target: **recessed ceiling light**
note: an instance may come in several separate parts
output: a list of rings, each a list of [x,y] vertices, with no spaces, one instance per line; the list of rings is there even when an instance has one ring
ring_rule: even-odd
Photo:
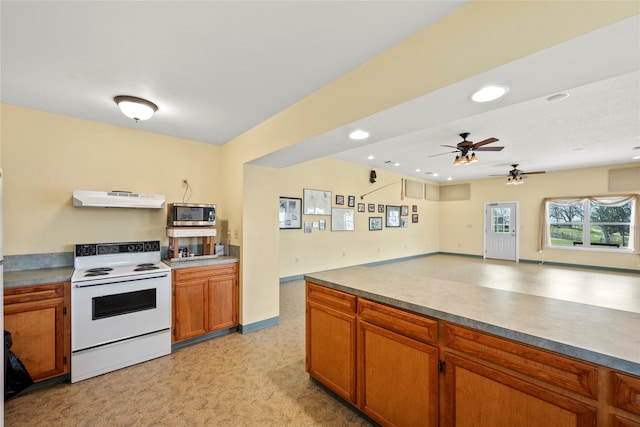
[[[558,93],[560,94],[555,94],[547,98],[547,101],[551,102],[555,102],[563,100],[570,96],[566,93]]]
[[[494,85],[490,85],[492,86],[487,86],[479,90],[472,94],[471,99],[475,102],[479,102],[479,103],[492,101],[497,99],[501,97],[506,94],[509,90],[508,86]]]
[[[369,160],[372,160],[376,157],[374,155],[370,155],[367,157]]]
[[[447,180],[450,181],[454,178],[451,177],[448,177]]]
[[[640,160],[640,156],[635,156],[631,158],[633,159],[631,160]]]
[[[353,140],[361,140],[365,139],[369,137],[369,132],[362,130],[357,130],[353,131],[349,134],[349,138]]]
[[[400,163],[396,162],[395,161],[394,166],[396,166],[396,167],[400,165]]]
[[[432,176],[437,177],[438,175],[438,173],[434,172],[432,175]]]
[[[418,168],[417,167],[416,172],[420,172],[421,170],[422,169]]]

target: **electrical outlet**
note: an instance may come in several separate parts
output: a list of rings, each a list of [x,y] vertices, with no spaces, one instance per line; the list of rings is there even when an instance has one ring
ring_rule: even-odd
[[[189,184],[187,179],[183,179],[182,182],[182,188],[188,188]]]

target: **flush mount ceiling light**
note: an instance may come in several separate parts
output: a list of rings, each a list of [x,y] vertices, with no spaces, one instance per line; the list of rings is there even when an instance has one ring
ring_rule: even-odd
[[[137,122],[141,120],[146,120],[152,117],[152,116],[158,109],[157,105],[147,100],[137,97],[120,95],[113,98],[114,100],[123,114]]]
[[[362,130],[354,130],[356,131],[352,131],[349,135],[349,138],[353,140],[361,140],[365,139],[369,137],[369,132]]]
[[[507,93],[509,89],[507,86],[495,85],[490,85],[492,86],[487,86],[479,90],[472,94],[471,99],[475,102],[479,103],[492,101],[497,99],[501,97]]]

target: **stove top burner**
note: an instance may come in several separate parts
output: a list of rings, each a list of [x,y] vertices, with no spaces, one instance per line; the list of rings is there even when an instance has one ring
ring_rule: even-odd
[[[110,274],[106,271],[94,271],[90,272],[86,272],[88,273],[84,274],[84,277],[90,277],[97,276],[106,275]]]
[[[142,263],[144,264],[140,264],[133,270],[136,271],[142,271],[155,270],[160,268],[151,263]]]
[[[87,270],[87,273],[99,273],[108,274],[108,272],[113,270],[113,268],[109,267],[98,267],[94,268],[91,268]]]

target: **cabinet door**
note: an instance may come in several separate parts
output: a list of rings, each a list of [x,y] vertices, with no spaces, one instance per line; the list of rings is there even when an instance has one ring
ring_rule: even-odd
[[[356,314],[347,313],[316,302],[307,300],[306,312],[307,320],[307,354],[307,372],[326,386],[351,403],[357,404],[356,377]]]
[[[210,332],[233,327],[238,324],[237,317],[237,293],[237,281],[235,275],[227,275],[209,279],[208,284],[208,329]]]
[[[64,310],[64,298],[59,298],[4,305],[4,328],[11,332],[13,344],[11,350],[21,359],[34,381],[38,381],[63,374],[68,371],[65,363]]]
[[[596,422],[596,412],[595,408],[527,382],[486,365],[448,353],[445,357],[445,426],[456,427],[488,426],[533,427],[579,427],[594,426]]]
[[[438,351],[435,347],[363,321],[358,321],[359,375],[359,400],[362,411],[383,425],[408,426],[437,426],[438,420]]]
[[[175,327],[174,336],[176,341],[187,339],[203,334],[207,332],[208,318],[207,314],[208,302],[207,296],[208,292],[208,280],[202,278],[201,280],[181,281],[175,283]]]

